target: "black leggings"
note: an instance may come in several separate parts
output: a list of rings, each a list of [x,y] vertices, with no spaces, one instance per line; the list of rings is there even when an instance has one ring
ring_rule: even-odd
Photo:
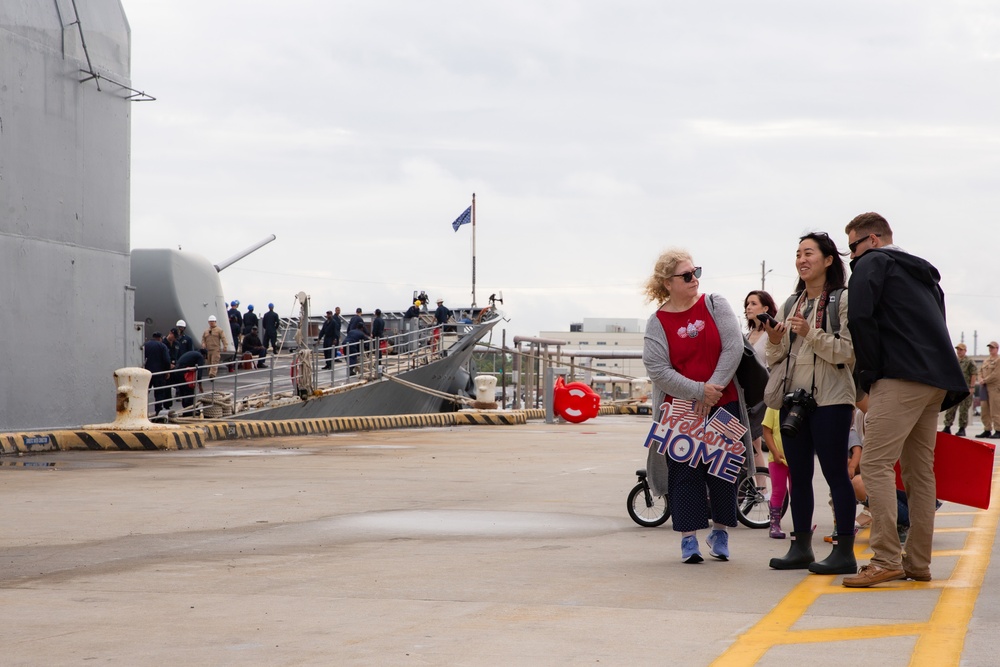
[[[848,404],[817,407],[805,420],[796,436],[792,437],[782,434],[782,444],[788,465],[791,483],[791,504],[793,527],[796,532],[804,532],[812,530],[814,503],[813,483],[814,465],[814,454],[819,460],[821,469],[831,490],[838,535],[854,535],[854,527],[856,500],[847,468],[848,456],[848,440],[854,407]],[[780,414],[783,423],[789,411],[782,407]]]

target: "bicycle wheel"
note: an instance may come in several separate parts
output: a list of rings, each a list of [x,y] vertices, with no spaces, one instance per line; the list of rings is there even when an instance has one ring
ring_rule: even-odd
[[[627,505],[628,515],[639,525],[645,527],[654,527],[662,525],[670,516],[669,504],[666,496],[655,496],[650,493],[646,485],[641,482],[634,486],[628,496]]]
[[[757,470],[754,477],[747,477],[745,469],[740,472],[737,481],[737,513],[739,522],[750,528],[760,529],[770,527],[770,513],[768,500],[770,493],[770,479],[769,472],[765,469]]]

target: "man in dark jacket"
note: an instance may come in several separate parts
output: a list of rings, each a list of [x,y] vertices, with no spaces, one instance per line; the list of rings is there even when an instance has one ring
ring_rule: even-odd
[[[359,306],[356,310],[356,314],[350,318],[347,330],[348,334],[355,329],[358,328],[364,329],[364,321],[362,315],[363,311]]]
[[[339,334],[339,318],[335,317],[333,311],[327,310],[326,317],[317,337],[317,342],[321,342],[323,347],[323,352],[326,362],[322,369],[331,369],[331,357],[333,352],[333,348],[336,343],[335,338],[335,327]]]
[[[266,347],[271,346],[274,354],[278,354],[278,340],[277,331],[279,323],[279,317],[274,310],[274,304],[269,302],[267,311],[262,318],[262,324],[264,333],[263,340],[263,345]]]
[[[182,319],[177,321],[176,326],[178,332],[176,345],[175,347],[176,355],[174,359],[175,363],[184,353],[194,350],[194,342],[192,338],[186,334],[186,322]]]
[[[244,335],[249,334],[251,330],[259,324],[258,316],[254,313],[254,305],[250,304],[247,307],[247,312],[243,315],[242,328],[242,332]]]
[[[253,326],[248,333],[244,335],[241,344],[244,354],[249,353],[258,357],[257,368],[267,368],[265,358],[267,349],[263,344],[258,335],[258,327]]]
[[[154,332],[150,340],[143,345],[144,359],[144,368],[152,373],[151,384],[154,396],[153,409],[154,416],[160,409],[168,409],[172,401],[169,385],[169,374],[165,372],[170,370],[172,361],[168,347],[162,341],[162,336],[160,332]]]
[[[346,334],[344,341],[348,351],[348,371],[349,375],[360,374],[360,358],[362,341],[369,338],[362,326],[351,330]]]
[[[194,400],[196,389],[200,389],[200,384],[202,372],[202,368],[205,364],[205,359],[199,350],[191,350],[182,354],[177,360],[175,368],[178,372],[178,378],[177,397],[181,399],[182,407],[189,408],[194,407]]]
[[[372,337],[375,341],[375,346],[377,358],[381,359],[383,351],[387,344],[384,339],[385,331],[385,321],[381,310],[377,308],[371,326],[371,333]]]
[[[242,332],[243,322],[243,317],[238,308],[240,304],[239,300],[233,300],[230,305],[231,306],[227,313],[228,320],[230,324],[231,333],[233,337],[234,348],[238,349],[239,345],[239,338]]]
[[[872,522],[870,542],[874,557],[856,575],[845,577],[843,584],[848,587],[864,587],[901,578],[929,581],[936,500],[936,482],[933,468],[938,412],[958,403],[968,394],[968,387],[954,353],[945,317],[945,306],[937,269],[924,259],[911,255],[894,244],[890,224],[878,213],[864,213],[853,219],[846,227],[852,259],[849,286],[848,324],[856,357],[855,374],[860,386],[869,396],[861,470],[868,493]],[[894,465],[899,459],[909,507],[910,525],[904,557],[896,528],[897,516]]]
[[[442,299],[440,297],[437,301],[437,307],[435,311],[435,321],[438,326],[442,326],[446,324],[453,315],[452,311],[445,306]]]

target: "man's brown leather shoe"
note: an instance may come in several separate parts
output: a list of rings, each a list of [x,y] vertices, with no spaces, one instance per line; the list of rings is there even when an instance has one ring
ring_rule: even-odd
[[[850,576],[846,576],[841,584],[846,587],[859,588],[868,587],[889,581],[902,579],[906,576],[903,570],[889,570],[873,564],[869,564],[861,567],[857,575]]]
[[[931,574],[929,573],[920,574],[908,571],[904,567],[905,578],[920,582],[928,582],[932,580]]]

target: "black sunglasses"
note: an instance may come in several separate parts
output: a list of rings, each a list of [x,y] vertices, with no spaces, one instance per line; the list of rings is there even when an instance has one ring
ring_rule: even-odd
[[[854,253],[859,245],[866,240],[871,236],[881,237],[881,234],[870,234],[858,239],[852,243],[849,243],[848,246],[851,253]]]
[[[702,267],[695,267],[693,271],[690,271],[679,274],[675,274],[671,277],[682,277],[684,282],[689,283],[696,278],[700,279],[702,272]]]

